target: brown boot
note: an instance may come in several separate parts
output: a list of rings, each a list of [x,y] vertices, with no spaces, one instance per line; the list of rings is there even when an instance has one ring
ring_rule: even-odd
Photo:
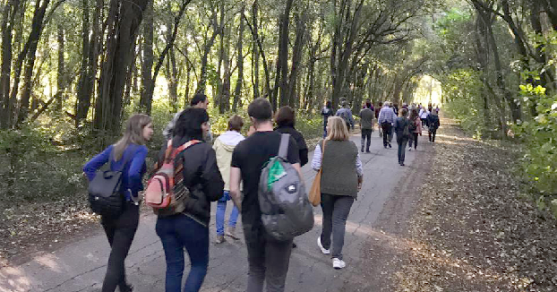
[[[236,236],[235,231],[235,227],[228,227],[225,233],[225,235],[235,240],[239,240],[240,238]]]

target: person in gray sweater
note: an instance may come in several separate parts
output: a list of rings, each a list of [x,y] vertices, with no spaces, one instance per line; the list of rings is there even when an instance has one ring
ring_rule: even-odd
[[[332,246],[332,263],[334,269],[341,269],[346,266],[342,255],[347,217],[361,187],[363,179],[363,169],[357,147],[354,142],[349,140],[350,134],[343,119],[339,117],[330,117],[328,123],[328,136],[317,145],[312,162],[312,168],[317,171],[321,169],[321,205],[323,212],[323,227],[321,235],[316,241],[323,254],[330,255]]]
[[[361,110],[360,115],[361,140],[361,152],[364,153],[364,147],[365,145],[366,152],[370,154],[371,137],[373,129],[373,125],[374,113],[371,102],[367,100],[364,109]],[[367,139],[367,144],[365,143]]]

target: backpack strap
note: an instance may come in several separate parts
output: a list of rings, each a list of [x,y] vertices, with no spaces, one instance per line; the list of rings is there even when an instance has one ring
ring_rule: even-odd
[[[191,140],[188,142],[176,148],[172,147],[172,140],[169,140],[167,148],[165,152],[165,162],[168,163],[173,160],[174,160],[177,155],[191,146],[192,146],[200,142],[199,140]]]
[[[278,157],[282,158],[285,160],[287,160],[290,137],[290,134],[281,134],[281,137],[279,150]]]

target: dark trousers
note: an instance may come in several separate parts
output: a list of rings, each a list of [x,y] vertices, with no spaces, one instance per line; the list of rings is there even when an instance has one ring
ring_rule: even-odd
[[[426,118],[421,118],[422,123],[422,127],[427,126],[428,126],[428,119]]]
[[[248,277],[247,292],[262,292],[264,283],[266,283],[266,291],[271,292],[281,292],[285,291],[285,286],[291,253],[293,240],[283,241],[277,241],[272,238],[265,232],[264,228],[260,223],[256,225],[248,224],[244,221],[243,226],[248,254],[248,260],[249,266]]]
[[[429,132],[429,141],[431,142],[435,142],[436,133],[437,129],[430,129]]]
[[[364,144],[366,147],[366,151],[370,152],[369,151],[369,150],[371,142],[372,129],[362,129],[361,132],[361,146],[362,152],[364,149]],[[367,145],[366,142],[366,138],[367,140]]]
[[[125,260],[127,256],[139,223],[139,206],[128,202],[124,206],[124,212],[117,218],[102,218],[102,224],[110,245],[111,249],[107,266],[107,271],[103,283],[102,292],[115,292],[117,285],[121,291],[128,291],[125,272]]]
[[[392,127],[391,123],[382,123],[381,126],[383,130],[383,143],[386,148],[392,139]]]
[[[332,246],[332,258],[337,258],[342,260],[343,257],[342,252],[344,242],[346,223],[351,207],[354,201],[354,198],[350,196],[340,196],[325,194],[321,194],[321,205],[323,212],[323,221],[321,237],[321,242],[324,248],[328,249]],[[331,234],[332,236],[332,243],[331,240]]]
[[[404,163],[405,159],[405,155],[406,147],[408,140],[403,138],[399,139],[397,139],[398,149],[398,156],[399,164],[400,164]]]
[[[416,149],[418,145],[418,133],[411,133],[409,141],[409,146],[411,149],[413,144],[415,149]]]
[[[323,138],[326,138],[328,133],[327,132],[327,120],[325,120],[324,123],[324,131]]]
[[[191,268],[183,290],[185,292],[195,292],[199,291],[204,281],[207,271],[209,259],[209,229],[191,218],[183,214],[171,216],[158,218],[156,226],[156,233],[160,238],[164,249],[167,267],[166,273],[165,288],[165,292],[181,292],[182,280],[185,266],[184,255],[184,248],[187,252],[191,263]]]

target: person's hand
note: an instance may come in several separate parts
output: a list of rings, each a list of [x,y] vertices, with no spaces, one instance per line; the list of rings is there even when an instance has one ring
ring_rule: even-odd
[[[358,179],[358,190],[359,192],[362,188],[363,182],[363,177],[359,176]]]

